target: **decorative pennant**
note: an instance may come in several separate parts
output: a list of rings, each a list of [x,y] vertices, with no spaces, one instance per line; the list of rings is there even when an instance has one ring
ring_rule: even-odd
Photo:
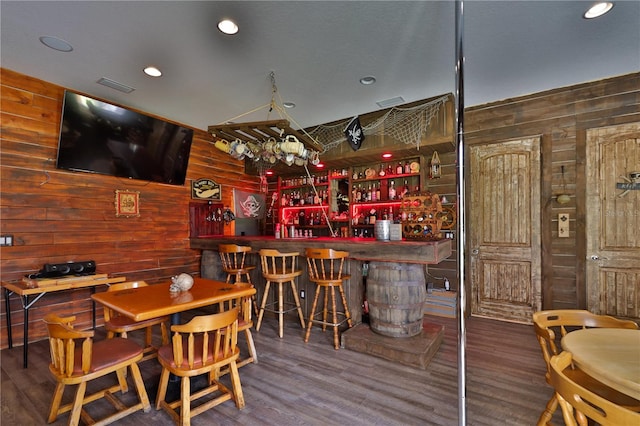
[[[356,152],[361,146],[365,138],[364,132],[361,126],[358,116],[355,116],[349,123],[346,128],[344,132],[345,136],[351,147]]]

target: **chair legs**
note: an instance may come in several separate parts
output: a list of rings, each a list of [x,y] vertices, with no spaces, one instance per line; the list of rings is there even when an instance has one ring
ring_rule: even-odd
[[[338,329],[341,324],[346,321],[349,328],[353,327],[350,313],[344,292],[342,286],[319,286],[316,289],[315,295],[307,325],[304,342],[308,342],[310,335],[312,326],[314,322],[321,323],[324,332],[326,329],[327,325],[333,327],[334,341],[334,346],[337,351],[340,346],[339,330]],[[339,291],[344,308],[344,320],[338,323],[338,314],[336,304],[335,287],[337,287]],[[316,313],[316,310],[320,293],[324,287],[324,304],[322,312],[322,320],[316,320],[315,316],[321,312]],[[332,315],[331,322],[328,321],[328,304],[329,292],[331,296],[331,313]]]
[[[284,309],[284,299],[283,282],[278,282],[277,296],[277,300],[275,303],[278,309],[270,311],[278,314],[279,328],[279,337],[283,338],[284,320],[284,313],[290,311]],[[295,281],[291,279],[290,283],[295,303],[295,310],[297,310],[298,315],[302,328],[305,329],[305,321],[300,302]],[[261,326],[264,313],[267,302],[271,281],[267,281],[259,311],[256,329],[258,332]]]
[[[85,423],[92,424],[97,423],[88,414],[83,408],[84,404],[92,402],[104,397],[119,411],[97,422],[104,425],[112,423],[132,413],[141,409],[145,412],[150,412],[150,404],[138,365],[134,363],[129,365],[131,373],[136,389],[139,402],[132,406],[128,407],[111,394],[119,391],[124,394],[128,391],[128,386],[126,380],[126,367],[115,371],[118,379],[118,384],[86,396],[87,382],[85,381],[79,382],[72,402],[61,407],[60,405],[64,394],[65,384],[61,383],[57,383],[52,400],[49,414],[47,422],[52,423],[56,420],[58,415],[63,413],[70,412],[68,425],[78,425],[81,417]]]
[[[551,424],[552,417],[558,406],[558,401],[554,390],[552,398],[548,402],[544,411],[540,416],[536,426],[546,426]]]

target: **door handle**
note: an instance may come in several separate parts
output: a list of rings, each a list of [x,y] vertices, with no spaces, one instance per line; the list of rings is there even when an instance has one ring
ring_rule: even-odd
[[[596,261],[599,260],[608,260],[608,258],[597,256],[599,255],[594,254],[590,256],[590,260]]]
[[[471,254],[474,255],[478,255],[479,253],[479,249],[475,248],[473,250],[472,248]]]

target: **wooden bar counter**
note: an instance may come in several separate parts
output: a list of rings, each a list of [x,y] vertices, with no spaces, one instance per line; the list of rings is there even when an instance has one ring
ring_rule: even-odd
[[[264,283],[259,265],[258,250],[265,248],[270,248],[288,252],[296,251],[301,254],[299,266],[303,273],[298,282],[299,291],[305,295],[301,302],[304,315],[308,317],[315,288],[314,284],[308,281],[307,267],[304,255],[306,248],[329,248],[348,251],[350,254],[346,272],[351,274],[351,279],[345,287],[349,308],[356,324],[362,322],[362,306],[364,294],[362,267],[363,263],[373,261],[382,262],[420,264],[426,268],[430,265],[439,263],[450,256],[452,252],[451,240],[446,239],[439,241],[378,241],[373,238],[334,238],[328,237],[306,238],[275,238],[271,236],[203,236],[190,239],[190,248],[202,250],[201,277],[221,280],[225,280],[227,275],[222,271],[218,248],[218,244],[234,244],[252,246],[252,253],[249,260],[251,264],[259,266],[250,275],[258,293],[258,300],[261,300]]]

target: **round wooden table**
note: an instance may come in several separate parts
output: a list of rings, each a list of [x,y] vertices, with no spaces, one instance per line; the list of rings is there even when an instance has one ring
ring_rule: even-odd
[[[561,341],[563,349],[572,353],[573,359],[576,365],[588,374],[611,387],[636,399],[640,399],[640,330],[604,328],[581,329],[568,333]]]

